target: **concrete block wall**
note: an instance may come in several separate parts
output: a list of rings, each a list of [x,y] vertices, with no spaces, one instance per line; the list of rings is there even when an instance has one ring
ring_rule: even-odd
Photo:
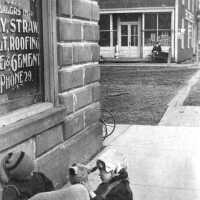
[[[36,147],[37,163],[38,169],[46,173],[54,182],[57,188],[58,188],[65,184],[68,178],[67,168],[75,162],[83,162],[85,163],[91,159],[102,147],[102,141],[101,136],[102,132],[102,128],[99,122],[100,114],[100,82],[100,68],[98,64],[99,56],[99,47],[98,43],[99,37],[99,29],[98,25],[99,15],[99,7],[97,1],[87,0],[57,0],[57,44],[58,76],[58,93],[59,103],[65,107],[65,116],[62,124],[36,137]]]
[[[61,162],[65,169],[67,169],[68,165],[78,161],[81,162],[86,162],[100,150],[102,145],[101,136],[101,124],[99,124],[100,112],[100,105],[99,101],[100,97],[100,86],[99,82],[100,78],[100,69],[98,64],[99,54],[99,47],[98,43],[99,37],[99,29],[98,25],[99,15],[99,7],[97,1],[87,0],[57,0],[57,35],[58,65],[58,74],[59,102],[66,107],[66,115],[63,126],[63,137],[62,139],[58,137],[55,141],[62,144],[62,149],[58,148],[54,155],[52,154],[43,157],[41,163],[38,159],[39,167],[47,172],[47,174],[51,174],[51,171],[60,168],[58,163]],[[66,177],[66,170],[62,169],[54,175],[55,183],[64,183],[66,178],[60,181],[60,177]],[[58,161],[52,163],[52,159],[56,160]],[[46,166],[46,162],[51,164]]]

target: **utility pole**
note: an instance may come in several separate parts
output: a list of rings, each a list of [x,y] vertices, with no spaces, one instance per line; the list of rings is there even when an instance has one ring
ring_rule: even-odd
[[[200,41],[200,35],[199,37],[200,31],[200,10],[198,6],[197,16],[196,21],[197,19],[197,51],[196,49],[197,53],[196,51],[197,55],[197,59],[196,60],[198,65],[199,61],[199,57],[200,51],[199,53],[200,49],[199,51]]]
[[[197,11],[196,19],[197,27],[197,53],[196,51],[197,55],[197,61],[196,59],[197,63],[198,64],[199,64],[199,60],[200,48],[199,50],[200,46],[200,0],[198,0]]]

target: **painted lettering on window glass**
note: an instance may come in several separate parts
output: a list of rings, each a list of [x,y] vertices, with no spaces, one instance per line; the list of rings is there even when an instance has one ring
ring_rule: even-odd
[[[8,99],[13,97],[14,98],[18,97],[21,95],[37,93],[40,89],[41,68],[40,57],[40,37],[40,18],[40,0],[0,0],[0,67],[0,95],[7,95]]]

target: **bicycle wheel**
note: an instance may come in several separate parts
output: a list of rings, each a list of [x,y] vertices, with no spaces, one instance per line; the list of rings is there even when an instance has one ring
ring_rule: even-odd
[[[101,115],[100,122],[102,123],[103,127],[103,139],[104,139],[111,135],[114,131],[116,126],[114,117],[111,112],[108,111],[104,109],[101,109]]]

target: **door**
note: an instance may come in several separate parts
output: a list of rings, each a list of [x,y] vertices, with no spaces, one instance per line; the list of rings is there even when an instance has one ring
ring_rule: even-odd
[[[131,22],[127,23],[127,22],[125,23],[121,23],[120,30],[120,56],[127,57],[140,57],[139,37],[138,23],[136,22]]]

